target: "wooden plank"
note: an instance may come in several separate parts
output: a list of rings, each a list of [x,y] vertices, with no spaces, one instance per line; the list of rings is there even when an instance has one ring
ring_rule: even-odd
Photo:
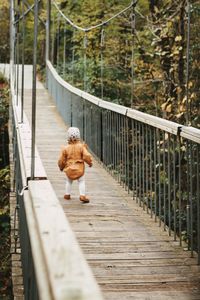
[[[162,266],[167,268],[171,266],[177,267],[178,266],[188,266],[192,268],[193,266],[197,267],[196,266],[194,259],[190,258],[184,258],[186,259],[178,258],[168,258],[160,259],[154,258],[146,260],[129,259],[121,260],[123,259],[118,259],[118,260],[114,258],[115,259],[109,260],[104,259],[102,260],[93,259],[95,260],[89,260],[89,264],[95,268],[100,267],[103,269],[110,266],[115,265],[117,266],[120,265],[128,266],[130,268],[134,268],[140,266],[145,266],[145,268],[153,267],[158,266]]]
[[[76,239],[65,216],[58,200],[53,190],[49,181],[45,180],[46,181],[29,181],[29,194],[31,198],[35,221],[37,225],[39,238],[40,242],[40,246],[43,250],[47,269],[46,275],[50,283],[51,290],[53,295],[53,299],[85,299],[102,299],[100,291],[77,243]],[[39,265],[36,263],[39,270],[37,271],[42,271]]]
[[[101,107],[108,110],[118,113],[122,115],[126,115],[127,113],[128,108],[121,105],[119,105],[114,103],[110,103],[112,102],[100,100],[99,103],[99,107]]]
[[[197,143],[200,144],[200,130],[196,128],[192,127],[182,126],[181,131],[181,136],[187,139]]]
[[[146,124],[148,124],[156,128],[158,128],[167,132],[177,135],[182,126],[182,125],[179,124],[165,119],[161,118],[145,113],[132,109],[128,109],[127,112],[127,116],[133,119],[143,123]]]
[[[48,273],[47,272],[47,267],[45,262],[46,262],[40,241],[36,220],[34,214],[32,205],[29,193],[28,191],[24,191],[24,203],[25,211],[27,216],[27,223],[29,234],[32,253],[34,265],[34,270],[35,270],[38,289],[39,295],[41,300],[46,300],[46,299],[50,300],[52,299],[53,300],[53,297],[50,284],[49,283],[48,276],[43,276]]]
[[[192,293],[184,292],[177,292],[179,291],[171,292],[164,292],[160,291],[156,293],[147,291],[146,293],[143,292],[139,293],[132,292],[130,298],[130,294],[129,294],[125,292],[125,291],[120,293],[123,300],[142,300],[146,299],[151,300],[179,300],[177,299],[186,300],[199,300],[199,293],[191,292]],[[117,296],[117,293],[112,292],[108,292],[107,294],[107,298],[105,299],[114,300],[115,300]]]
[[[60,150],[60,146],[65,143],[66,135],[66,126],[58,114],[51,99],[47,94],[43,93],[39,96],[38,107],[40,114],[37,121],[42,131],[37,133],[37,145],[47,173],[48,178],[51,182],[60,202],[86,258],[94,273],[106,299],[122,300],[127,299],[144,299],[153,300],[185,299],[180,297],[185,294],[187,300],[198,298],[200,286],[199,282],[200,271],[195,258],[191,258],[189,252],[183,250],[173,238],[168,236],[167,232],[150,218],[145,211],[137,205],[130,195],[95,161],[92,169],[86,168],[86,185],[91,200],[88,205],[83,205],[79,200],[77,183],[75,181],[72,188],[72,201],[63,200],[65,185],[65,176],[57,169],[57,160]],[[176,135],[180,125],[174,124],[168,129],[168,121],[163,123],[161,129]],[[30,103],[27,97],[26,106],[30,116]],[[161,126],[160,121],[155,126]],[[50,143],[53,139],[56,143]]]

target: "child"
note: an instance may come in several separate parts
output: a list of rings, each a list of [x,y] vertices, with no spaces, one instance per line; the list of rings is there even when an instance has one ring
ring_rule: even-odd
[[[80,201],[83,203],[89,203],[89,199],[85,196],[85,179],[84,175],[85,167],[84,161],[91,167],[92,165],[92,158],[90,154],[87,150],[87,145],[80,142],[80,132],[78,128],[74,127],[70,127],[67,132],[67,137],[68,143],[66,147],[62,151],[60,157],[58,161],[58,165],[61,171],[64,171],[66,175],[66,194],[64,195],[64,199],[69,200],[71,199],[71,189],[73,180],[78,180],[79,189],[80,197]]]

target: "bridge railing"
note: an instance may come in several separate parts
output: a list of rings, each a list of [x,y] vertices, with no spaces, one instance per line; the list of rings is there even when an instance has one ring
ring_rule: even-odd
[[[199,181],[200,130],[188,127],[122,106],[104,101],[78,89],[65,82],[57,73],[49,61],[47,61],[47,85],[60,113],[67,125],[79,127],[83,138],[88,144],[93,153],[104,165],[107,169],[129,193],[132,193],[133,197],[158,223],[173,236],[174,240],[179,239],[180,244],[186,241],[192,256],[198,254],[198,261],[200,265],[200,204]]]
[[[36,148],[35,153],[35,175],[34,180],[30,180],[31,168],[31,130],[25,114],[21,124],[21,107],[14,90],[14,82],[11,74],[11,109],[12,131],[11,135],[13,142],[14,180],[13,186],[16,192],[16,211],[18,215],[19,225],[18,232],[16,227],[15,237],[19,234],[21,253],[23,275],[24,293],[25,299],[56,300],[64,299],[91,300],[103,300],[99,288],[83,255],[73,232],[71,229],[63,210],[48,179]]]

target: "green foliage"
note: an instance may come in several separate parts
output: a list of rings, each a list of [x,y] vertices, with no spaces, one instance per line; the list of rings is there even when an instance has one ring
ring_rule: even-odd
[[[200,69],[198,55],[199,57],[200,33],[198,29],[200,24],[200,5],[198,1],[190,1],[190,16],[189,71],[187,75],[187,60],[186,62],[188,31],[188,12],[187,1],[183,0],[176,1],[170,0],[157,1],[147,0],[141,0],[137,2],[135,13],[135,26],[132,26],[132,8],[111,21],[107,25],[85,33],[72,28],[63,18],[58,16],[56,9],[52,4],[51,41],[51,60],[63,74],[66,79],[80,88],[86,87],[87,91],[106,100],[118,103],[185,124],[190,124],[196,127],[200,127],[199,101]],[[97,0],[71,1],[58,0],[61,10],[76,24],[82,27],[90,27],[108,19],[130,4],[130,0],[117,1]],[[45,66],[45,29],[44,24],[46,20],[46,2],[41,1],[39,5],[38,54],[38,64],[41,71]],[[8,2],[5,0],[0,3],[0,9],[3,32],[0,44],[0,55],[5,62],[9,53],[8,49],[9,15]],[[34,21],[33,12],[30,11],[26,16],[25,41],[25,62],[31,64],[33,59],[33,29]],[[22,2],[21,0],[18,9],[22,14]],[[22,35],[20,35],[20,54],[22,47]],[[88,40],[84,49],[84,38]],[[21,22],[19,29],[20,33],[23,27]],[[85,58],[87,67],[83,67]],[[64,54],[64,38],[66,48]],[[64,60],[67,65],[63,66]]]
[[[0,49],[0,62],[2,63],[9,62],[9,22],[9,1],[5,0],[1,0],[0,3],[0,26],[1,30]]]
[[[6,203],[7,199],[9,195],[10,178],[9,173],[9,168],[7,167],[3,169],[0,169],[0,188],[1,186],[0,193],[0,208],[4,207],[4,206]]]
[[[2,193],[4,197],[2,202],[2,198],[1,198],[0,207],[0,268],[1,272],[0,281],[0,293],[4,300],[5,299],[12,299],[11,267],[10,246],[10,224],[8,196],[9,195],[3,194],[3,192],[0,187],[1,197],[2,197]],[[2,177],[1,178],[1,184],[3,182]],[[0,176],[3,176],[2,175],[0,172]]]
[[[132,27],[132,9],[127,11],[104,26],[85,33],[72,28],[63,18],[58,16],[56,9],[52,4],[51,40],[50,55],[53,63],[62,73],[65,78],[80,88],[86,87],[87,91],[101,98],[103,90],[103,99],[128,106],[178,122],[199,127],[200,120],[199,107],[199,88],[200,83],[199,66],[199,44],[200,36],[199,29],[200,3],[191,0],[191,13],[189,61],[189,77],[187,78],[186,56],[187,52],[187,34],[188,30],[187,23],[188,14],[187,1],[183,0],[176,1],[168,0],[158,1],[142,0],[137,3],[135,13],[135,26]],[[64,14],[70,18],[74,23],[82,27],[90,27],[108,19],[130,4],[130,0],[117,1],[83,0],[70,1],[59,0],[60,7]],[[40,2],[38,40],[38,63],[40,71],[45,67],[45,30],[44,25],[40,20],[46,21],[46,2]],[[33,53],[33,30],[34,20],[33,13],[29,12],[26,17],[25,40],[25,63],[32,63]],[[8,6],[6,1],[2,1],[0,8],[7,12]],[[22,13],[22,1],[20,3],[18,12]],[[20,54],[22,45],[22,35],[20,35]],[[9,30],[8,24],[4,22],[3,26],[7,26],[5,33]],[[83,39],[87,39],[85,49]],[[20,22],[19,30],[21,33],[22,27]],[[64,54],[64,38],[66,48]],[[9,44],[4,41],[4,45]]]
[[[12,299],[11,272],[10,244],[10,220],[9,203],[10,181],[9,169],[8,165],[9,161],[8,140],[8,128],[9,106],[9,95],[8,86],[6,81],[2,74],[0,74],[0,268],[1,272],[0,279],[0,293],[3,299]]]
[[[1,71],[0,74],[0,84],[6,84],[7,82],[6,78],[5,77]]]
[[[8,128],[9,108],[9,93],[8,86],[5,79],[1,73],[0,75],[0,123],[0,167],[4,167],[8,165],[9,161],[8,154],[8,142],[9,144],[8,137]]]
[[[198,97],[199,73],[198,53],[200,36],[196,29],[199,22],[199,3],[191,4],[191,24],[189,78],[186,71],[187,29],[187,21],[188,13],[186,0],[175,2],[171,0],[159,1],[144,0],[137,3],[135,14],[135,27],[132,28],[132,9],[113,20],[103,27],[84,33],[78,30],[73,30],[72,26],[68,24],[60,18],[58,23],[57,12],[53,8],[54,21],[51,30],[51,58],[54,64],[59,65],[61,70],[64,61],[63,56],[65,56],[67,75],[65,72],[65,78],[80,88],[87,86],[87,91],[101,97],[103,88],[103,99],[122,104],[178,122],[184,123],[193,121],[194,126],[199,126],[199,115],[198,110],[200,97]],[[83,27],[95,25],[109,18],[131,3],[127,0],[121,1],[106,1],[94,0],[74,1],[60,1],[61,10],[76,24]],[[63,54],[65,33],[66,41],[66,53]],[[87,59],[87,68],[84,70],[84,59]],[[84,49],[84,38],[87,38],[87,45]],[[74,72],[72,76],[70,72]]]

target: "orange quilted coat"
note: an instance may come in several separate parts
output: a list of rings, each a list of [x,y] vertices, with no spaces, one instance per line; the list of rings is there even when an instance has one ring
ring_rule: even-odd
[[[87,145],[82,143],[79,141],[73,141],[68,144],[68,145],[64,147],[62,151],[58,161],[58,165],[61,171],[65,170],[64,171],[69,178],[73,180],[77,179],[83,175],[84,173],[84,162],[85,162],[90,166],[92,166],[92,157],[88,151],[87,149]],[[74,170],[71,170],[72,166],[76,167],[72,169]]]

